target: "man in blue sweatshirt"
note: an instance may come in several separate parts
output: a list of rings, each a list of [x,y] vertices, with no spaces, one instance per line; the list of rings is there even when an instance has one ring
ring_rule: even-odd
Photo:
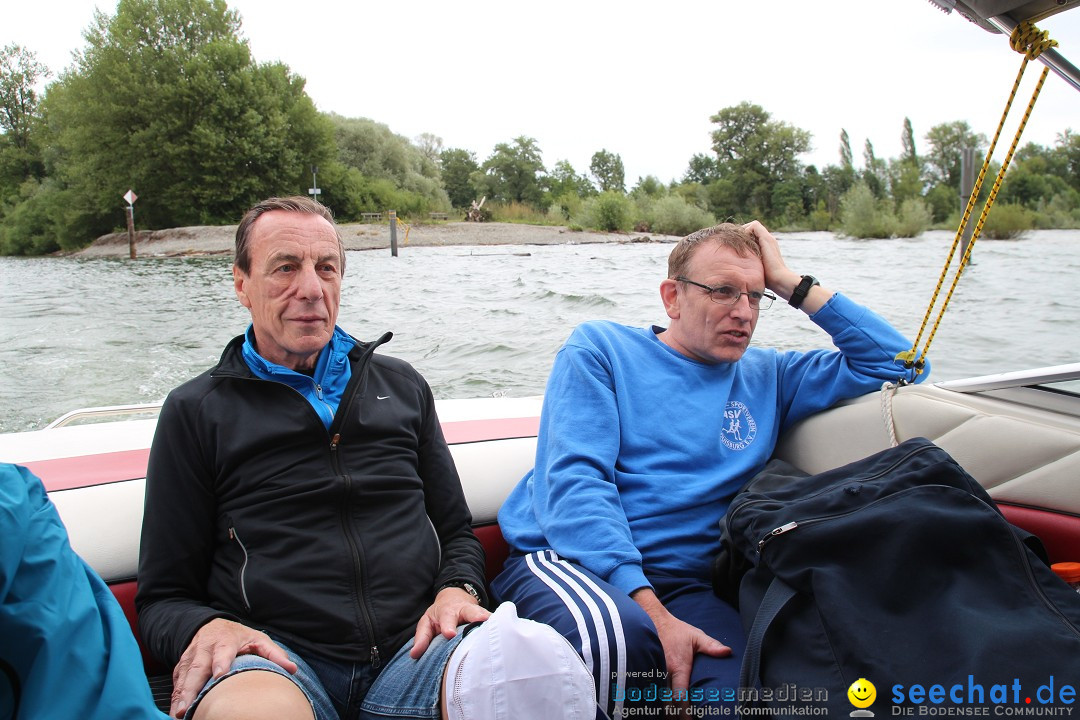
[[[681,699],[708,705],[734,701],[744,640],[739,614],[712,593],[710,564],[719,548],[719,521],[735,492],[769,461],[781,431],[811,414],[911,374],[895,356],[912,345],[880,316],[787,267],[773,235],[757,221],[744,225],[725,224],[695,232],[676,244],[659,291],[670,321],[668,327],[635,328],[608,322],[587,322],[575,330],[556,357],[545,394],[534,469],[516,487],[500,510],[499,523],[514,552],[491,588],[500,599],[514,601],[521,615],[552,624],[576,646],[596,679],[599,702],[614,716],[628,715],[643,702]],[[781,352],[749,345],[760,314],[778,297],[804,312],[831,337],[839,351]]]

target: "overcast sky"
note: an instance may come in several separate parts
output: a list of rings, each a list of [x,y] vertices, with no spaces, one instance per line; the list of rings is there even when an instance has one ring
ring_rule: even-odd
[[[1020,61],[1004,36],[987,33],[954,14],[946,16],[925,0],[779,0],[628,2],[548,0],[544,3],[475,1],[468,3],[402,0],[396,2],[233,0],[256,61],[281,61],[307,80],[307,91],[320,110],[374,119],[409,139],[427,131],[443,139],[444,146],[471,149],[482,162],[497,144],[523,134],[536,139],[547,168],[564,159],[585,173],[593,153],[602,148],[622,155],[628,187],[648,173],[666,181],[682,177],[692,154],[710,151],[711,114],[744,101],[758,103],[776,119],[811,132],[813,151],[802,159],[821,167],[838,162],[839,131],[847,129],[858,166],[868,137],[880,158],[898,157],[904,117],[912,119],[918,151],[925,147],[924,134],[935,124],[966,119],[976,132],[992,135]],[[7,4],[0,27],[0,46],[15,42],[32,50],[56,74],[68,66],[96,7],[112,15],[115,4],[90,0],[37,0]],[[1068,127],[1080,132],[1080,94],[1051,74],[1023,139],[1049,146]],[[1070,11],[1041,22],[1072,62],[1080,64],[1080,12]],[[1042,64],[1029,67],[1024,103]]]

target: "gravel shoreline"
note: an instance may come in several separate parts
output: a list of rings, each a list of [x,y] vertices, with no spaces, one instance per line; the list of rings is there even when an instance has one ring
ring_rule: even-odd
[[[411,225],[406,236],[405,228],[398,228],[398,251],[410,247],[446,246],[533,245],[654,242],[675,243],[679,237],[646,233],[607,233],[588,231],[572,231],[563,226],[542,226],[507,223],[447,222]],[[232,254],[236,225],[226,226],[200,226],[137,232],[135,247],[137,257],[153,258]],[[338,225],[347,250],[377,250],[390,248],[389,224],[385,223],[347,223]],[[129,257],[127,232],[102,236],[86,248],[71,254],[76,257]]]

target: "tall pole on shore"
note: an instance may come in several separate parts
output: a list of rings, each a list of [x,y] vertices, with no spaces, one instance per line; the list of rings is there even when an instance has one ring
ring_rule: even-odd
[[[390,237],[391,253],[392,257],[398,257],[397,238],[397,224],[396,211],[393,210],[388,211],[390,230]]]
[[[136,259],[135,237],[133,213],[133,204],[137,198],[133,190],[129,189],[122,197],[128,204],[126,210],[127,227],[129,244],[129,259]]]
[[[312,164],[311,168],[313,179],[312,187],[308,191],[314,201],[319,202],[319,196],[322,192],[317,183],[317,178],[318,166]]]
[[[976,174],[975,157],[975,148],[962,148],[961,153],[961,167],[960,190],[961,213],[966,208],[975,183]],[[972,238],[975,224],[973,216],[964,229],[961,248],[961,258],[965,255]],[[970,257],[968,262],[973,264],[974,258]]]

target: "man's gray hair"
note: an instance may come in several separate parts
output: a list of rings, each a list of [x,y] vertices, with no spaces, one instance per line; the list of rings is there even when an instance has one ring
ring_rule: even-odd
[[[265,213],[278,210],[282,211],[316,215],[327,220],[333,228],[339,245],[340,267],[343,276],[345,268],[345,249],[343,241],[330,210],[322,204],[303,196],[290,196],[288,197],[272,197],[257,204],[247,211],[240,222],[236,232],[234,265],[246,275],[250,274],[250,248],[252,229],[255,222]]]

